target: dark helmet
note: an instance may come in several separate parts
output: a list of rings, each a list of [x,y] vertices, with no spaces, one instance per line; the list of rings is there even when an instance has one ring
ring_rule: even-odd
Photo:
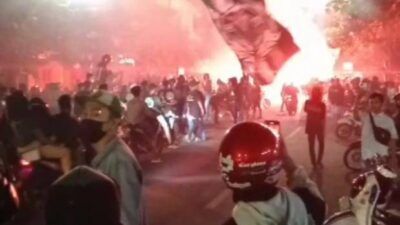
[[[261,187],[267,185],[275,186],[279,179],[279,174],[282,170],[283,156],[280,146],[280,141],[278,135],[274,133],[266,126],[260,123],[250,122],[245,122],[236,125],[228,131],[223,140],[219,149],[219,161],[223,178],[228,187],[232,189],[244,189]]]
[[[394,173],[388,168],[384,166],[380,166],[374,171],[368,172],[360,175],[354,179],[352,183],[352,187],[350,193],[351,198],[356,198],[354,197],[358,196],[361,191],[365,186],[367,181],[367,178],[372,175],[374,175],[379,185],[380,192],[378,198],[377,204],[382,204],[386,203],[386,200],[388,195],[394,184],[395,180],[398,176]]]
[[[88,167],[83,166],[76,168],[53,183],[49,189],[48,196],[45,208],[45,219],[47,225],[76,225],[80,224],[91,225],[121,225],[120,218],[120,197],[118,188],[114,181],[102,174]]]
[[[139,97],[142,91],[142,90],[141,86],[136,85],[132,87],[131,87],[130,91],[133,96],[138,97]]]

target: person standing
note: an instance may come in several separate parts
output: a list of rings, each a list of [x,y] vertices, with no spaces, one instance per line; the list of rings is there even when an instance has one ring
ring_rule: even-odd
[[[324,152],[324,134],[325,126],[326,110],[326,106],[322,99],[323,97],[323,89],[319,86],[314,86],[311,92],[311,98],[305,102],[304,110],[307,114],[306,125],[306,134],[308,135],[309,149],[311,160],[313,167],[323,167],[322,161]],[[319,147],[318,155],[316,157],[315,146],[315,139],[319,140],[318,141]]]
[[[123,115],[123,108],[121,103],[117,97],[108,92],[103,91],[99,91],[90,96],[85,105],[84,114],[80,126],[82,138],[87,142],[91,143],[97,154],[91,163],[91,167],[99,171],[113,179],[120,188],[121,200],[121,222],[125,225],[141,225],[145,224],[145,220],[143,206],[143,181],[142,170],[135,156],[132,151],[121,138],[118,137],[118,130],[121,123],[121,119]]]
[[[255,81],[254,84],[253,88],[252,86],[251,97],[251,105],[253,113],[253,118],[261,119],[262,117],[261,98],[262,100],[262,90],[260,85],[258,81]],[[258,117],[256,117],[256,116],[258,110]]]
[[[210,107],[210,103],[213,92],[212,82],[209,74],[207,73],[203,75],[202,90],[204,94],[205,100],[204,104],[205,106],[205,114],[206,120],[210,120],[210,116],[211,112]]]
[[[384,98],[382,94],[378,93],[374,93],[369,96],[369,109],[361,108],[356,108],[355,113],[356,118],[360,118],[362,123],[361,144],[361,155],[367,169],[374,166],[374,158],[378,156],[383,158],[384,162],[389,162],[389,159],[396,160],[396,155],[395,151],[396,147],[396,140],[398,139],[398,135],[394,121],[394,120],[383,112]],[[389,137],[382,140],[383,135],[384,136]],[[389,152],[389,150],[393,150],[394,151]]]
[[[235,124],[242,120],[242,118],[243,118],[241,114],[243,105],[243,94],[241,86],[238,82],[236,77],[234,77],[229,79],[230,93],[229,97],[230,101],[230,107],[231,113],[233,117],[234,123]]]

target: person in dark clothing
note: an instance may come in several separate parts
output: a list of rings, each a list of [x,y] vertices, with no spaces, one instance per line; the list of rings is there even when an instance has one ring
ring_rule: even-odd
[[[323,166],[322,162],[324,151],[324,131],[325,127],[326,107],[325,103],[322,101],[323,93],[322,88],[316,85],[312,90],[311,94],[311,98],[305,102],[304,110],[307,114],[306,125],[306,132],[308,136],[310,156],[311,158],[311,162],[314,167],[318,166],[321,167]],[[317,157],[315,151],[315,139],[317,138],[319,145],[319,149]]]
[[[29,116],[36,125],[42,132],[46,137],[48,139],[50,139],[53,134],[52,123],[53,125],[52,117],[48,108],[43,100],[39,98],[34,98],[30,100],[29,106],[30,114]]]
[[[241,116],[240,114],[243,103],[243,95],[241,87],[238,83],[237,79],[234,77],[229,79],[230,90],[230,94],[229,98],[230,98],[231,111],[234,121],[235,124],[239,122],[240,119],[241,121]]]
[[[203,93],[199,90],[199,85],[200,83],[196,81],[191,81],[189,84],[189,90],[190,90],[189,94],[193,95],[195,99],[201,103],[202,110],[205,112],[205,97]]]
[[[184,76],[182,75],[180,75],[177,80],[177,82],[174,88],[174,92],[176,100],[176,104],[177,114],[179,118],[178,125],[179,125],[179,129],[181,133],[184,133],[184,121],[182,117],[183,115],[186,98],[188,96],[189,88],[187,84],[187,82]]]
[[[28,120],[31,120],[36,131],[36,140],[33,142],[39,141],[39,149],[41,157],[47,159],[51,159],[60,160],[60,164],[63,172],[66,173],[71,169],[72,165],[71,157],[71,153],[66,147],[59,144],[55,142],[54,132],[54,126],[53,128],[54,121],[44,101],[39,98],[35,98],[30,101],[29,108],[29,115]],[[66,129],[62,127],[58,129]]]
[[[344,105],[347,109],[351,109],[355,102],[356,96],[352,88],[351,84],[347,84],[345,87],[344,94]]]
[[[251,105],[251,97],[252,91],[250,81],[248,76],[244,76],[241,78],[240,85],[240,89],[242,96],[242,102],[240,114],[242,116],[241,120],[244,121],[248,119],[249,117],[249,112]]]
[[[78,86],[78,91],[75,95],[74,98],[75,107],[74,108],[74,115],[80,117],[83,111],[84,105],[87,99],[90,94],[90,86],[91,86],[90,82],[83,82],[85,83],[80,83]]]
[[[108,68],[108,66],[112,59],[110,55],[108,54],[104,54],[106,55],[103,55],[100,61],[97,66],[97,70],[95,76],[94,81],[99,87],[101,84],[105,84],[112,74],[112,73]]]
[[[80,145],[79,140],[79,124],[77,120],[71,116],[72,106],[71,101],[71,97],[68,95],[62,95],[58,100],[59,107],[60,109],[60,113],[53,116],[53,133],[55,141],[54,142],[55,144],[64,146],[69,149],[72,153],[73,161],[77,161],[80,160],[79,155],[75,154]]]
[[[262,97],[262,92],[261,87],[258,81],[255,81],[254,85],[251,90],[251,106],[253,113],[253,118],[256,118],[257,110],[258,112],[258,119],[261,119],[262,117],[261,101]]]

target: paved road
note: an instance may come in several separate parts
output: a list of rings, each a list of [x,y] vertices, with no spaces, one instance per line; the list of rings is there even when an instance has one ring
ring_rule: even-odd
[[[145,186],[149,221],[151,225],[171,225],[190,224],[194,225],[215,224],[220,224],[229,216],[232,206],[231,193],[224,185],[218,172],[217,155],[217,149],[222,136],[229,126],[227,123],[215,128],[209,129],[210,140],[200,144],[181,146],[183,148],[164,154],[164,162],[160,165],[154,165],[144,164],[146,180]],[[329,205],[329,213],[337,211],[337,199],[349,192],[349,182],[354,176],[344,166],[342,161],[343,153],[347,144],[340,141],[335,138],[332,131],[327,133],[326,144],[326,152],[324,160],[325,167],[321,173],[317,174],[311,172],[306,137],[304,133],[304,126],[298,118],[290,118],[286,116],[279,116],[275,113],[271,113],[267,117],[281,120],[282,129],[290,153],[296,162],[303,165],[319,185]],[[329,125],[328,129],[333,131],[333,125]]]
[[[145,174],[145,185],[146,205],[149,225],[202,225],[221,224],[229,215],[232,207],[231,194],[222,181],[218,170],[217,151],[220,141],[224,133],[229,127],[228,122],[222,125],[208,129],[209,140],[205,142],[191,145],[184,145],[179,149],[165,153],[163,157],[163,163],[159,164],[142,163]],[[311,174],[318,182],[329,205],[331,214],[337,210],[337,199],[347,193],[349,189],[349,182],[351,175],[343,165],[342,160],[343,153],[346,145],[335,139],[333,133],[328,131],[326,141],[326,152],[324,160],[325,168],[321,174]],[[282,131],[286,140],[289,152],[297,163],[305,166],[307,170],[311,171],[308,154],[306,137],[304,133],[304,127],[298,118],[290,118],[286,116],[280,116],[270,111],[265,117],[269,119],[280,119],[282,126]],[[20,220],[13,225],[38,225],[42,224],[40,215],[35,215],[34,218]]]

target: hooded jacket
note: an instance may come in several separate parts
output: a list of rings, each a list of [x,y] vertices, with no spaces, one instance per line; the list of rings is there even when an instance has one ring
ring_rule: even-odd
[[[238,201],[235,206],[232,213],[232,218],[223,225],[317,225],[322,224],[325,216],[325,203],[316,185],[312,180],[308,178],[304,168],[298,168],[291,178],[291,184],[292,190],[285,188],[278,188],[278,193],[268,200],[252,201]]]

